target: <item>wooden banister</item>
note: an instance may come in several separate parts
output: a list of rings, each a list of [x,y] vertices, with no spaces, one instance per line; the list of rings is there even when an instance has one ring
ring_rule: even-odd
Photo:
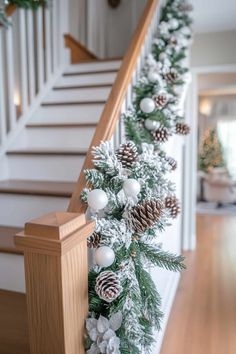
[[[71,63],[74,64],[81,62],[79,61],[90,60],[94,60],[98,58],[84,46],[78,41],[69,34],[65,34],[64,37],[65,42],[65,46],[70,49],[70,51]]]
[[[24,252],[26,283],[28,318],[30,349],[30,354],[84,354],[84,326],[88,310],[88,283],[87,238],[94,230],[94,222],[86,222],[84,215],[62,212],[54,212],[26,224],[24,232],[15,236],[15,243],[19,250]]]
[[[115,130],[116,125],[120,115],[122,105],[136,67],[138,59],[144,44],[145,38],[159,2],[158,0],[148,0],[142,16],[140,20],[124,59],[109,97],[94,135],[80,175],[71,199],[68,209],[69,212],[84,212],[86,207],[80,200],[80,196],[81,192],[85,186],[86,182],[83,170],[92,167],[92,161],[91,148],[100,144],[101,141],[110,140]]]

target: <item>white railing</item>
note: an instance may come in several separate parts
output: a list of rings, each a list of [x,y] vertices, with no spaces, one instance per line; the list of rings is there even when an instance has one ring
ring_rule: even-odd
[[[31,10],[17,9],[10,19],[11,25],[7,28],[0,28],[0,147],[3,146],[11,132],[15,129],[18,124],[21,117],[25,116],[36,100],[43,92],[47,84],[65,62],[66,58],[66,52],[63,48],[64,42],[63,35],[67,30],[67,12],[68,3],[62,0],[52,0],[47,8],[42,6],[36,10]]]

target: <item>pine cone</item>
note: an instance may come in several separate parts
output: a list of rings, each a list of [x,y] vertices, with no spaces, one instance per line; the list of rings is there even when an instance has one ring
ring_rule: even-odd
[[[165,201],[165,206],[168,210],[169,209],[171,217],[174,218],[176,218],[180,212],[181,211],[180,206],[178,199],[174,196],[169,196],[171,197],[167,197]]]
[[[122,290],[122,289],[119,278],[118,277],[114,272],[110,271],[103,271],[103,272],[99,274],[96,280],[95,290],[98,296],[105,301],[109,303],[115,300],[120,294]]]
[[[142,233],[147,229],[151,227],[159,220],[162,215],[163,207],[164,209],[163,203],[159,200],[149,200],[151,201],[146,201],[142,203],[138,204],[131,210],[129,214],[129,218],[128,222],[130,227],[137,233]]]
[[[165,80],[169,83],[172,83],[176,81],[178,78],[178,74],[175,70],[171,70],[164,76]]]
[[[161,107],[161,108],[165,106],[167,104],[168,100],[167,96],[162,94],[158,95],[153,97],[155,98],[153,98],[155,102],[157,107]]]
[[[167,157],[166,160],[171,167],[172,171],[176,170],[177,168],[177,162],[174,158],[170,157]]]
[[[94,232],[92,235],[87,238],[87,247],[91,249],[93,248],[97,248],[98,247],[100,243],[101,237],[98,233]]]
[[[137,149],[134,143],[132,142],[127,142],[129,143],[122,144],[118,150],[116,152],[117,157],[120,162],[121,162],[123,167],[126,168],[131,167],[133,163],[137,160],[138,154]]]
[[[190,132],[190,128],[187,124],[183,123],[177,123],[176,126],[176,133],[182,135],[188,135]]]
[[[169,133],[167,128],[163,127],[158,129],[157,130],[152,132],[153,137],[156,142],[164,143],[164,142],[168,141],[170,133],[169,135]]]

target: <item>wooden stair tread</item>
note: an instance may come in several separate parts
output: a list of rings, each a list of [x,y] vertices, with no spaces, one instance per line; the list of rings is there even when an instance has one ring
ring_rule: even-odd
[[[26,128],[95,128],[97,125],[97,123],[47,123],[37,123],[33,124],[28,124],[27,123]]]
[[[0,226],[0,252],[5,253],[18,254],[22,254],[22,252],[16,249],[14,242],[14,238],[13,240],[14,235],[22,231],[23,227],[21,228],[14,227],[8,226]],[[0,347],[0,354],[1,352],[1,345]],[[1,320],[1,315],[0,317],[0,322]],[[1,307],[1,302],[0,305]],[[0,312],[1,314],[1,310]],[[0,335],[1,337],[1,333]],[[1,340],[0,342],[1,344]]]
[[[0,353],[5,354],[30,354],[29,345],[27,321],[26,295],[14,292],[0,290],[0,349]]]
[[[78,89],[85,89],[102,88],[111,88],[112,86],[112,84],[84,84],[86,85],[81,85],[65,86],[57,86],[53,87],[53,90],[61,90]]]
[[[81,151],[83,150],[63,150],[43,149],[18,149],[16,150],[9,150],[7,151],[7,155],[31,155],[54,156],[86,156],[87,152],[87,150]]]
[[[61,106],[80,105],[96,105],[105,104],[106,102],[106,100],[102,99],[104,100],[94,101],[80,101],[62,102],[45,102],[40,105],[44,107],[51,106]]]
[[[63,73],[63,76],[83,76],[88,75],[105,74],[116,73],[120,70],[118,69],[103,69],[99,70],[90,71],[76,72],[67,72]]]
[[[0,193],[9,194],[35,195],[47,196],[64,197],[70,197],[73,191],[75,184],[74,182],[65,182],[43,181],[19,180],[4,180],[0,182]]]

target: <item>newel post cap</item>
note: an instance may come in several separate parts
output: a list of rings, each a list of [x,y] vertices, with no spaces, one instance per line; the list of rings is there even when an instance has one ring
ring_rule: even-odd
[[[17,248],[24,251],[31,251],[37,253],[56,255],[61,255],[67,252],[78,244],[86,240],[88,236],[92,234],[95,225],[94,221],[87,221],[84,214],[65,212],[54,212],[26,223],[24,231],[16,235],[14,239]]]

